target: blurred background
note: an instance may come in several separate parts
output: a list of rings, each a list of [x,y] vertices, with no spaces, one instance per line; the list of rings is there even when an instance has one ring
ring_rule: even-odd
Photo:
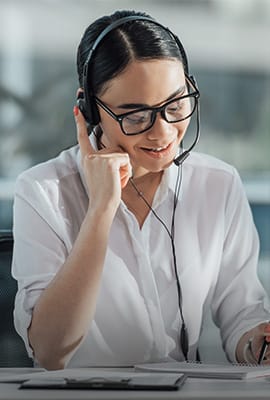
[[[151,0],[131,0],[0,0],[0,229],[12,228],[12,208],[15,179],[21,171],[56,155],[63,149],[76,143],[76,135],[72,112],[77,87],[76,64],[76,49],[84,30],[94,19],[118,9],[133,9],[146,11],[177,34],[183,43],[188,55],[191,73],[196,77],[201,93],[201,138],[197,150],[211,154],[235,165],[240,173],[248,196],[261,242],[259,273],[263,283],[270,295],[270,68],[270,0]],[[207,321],[208,333],[202,339],[203,352],[214,358],[222,358],[222,353],[211,351],[214,336],[218,338],[215,328]],[[192,125],[189,132],[192,137]]]

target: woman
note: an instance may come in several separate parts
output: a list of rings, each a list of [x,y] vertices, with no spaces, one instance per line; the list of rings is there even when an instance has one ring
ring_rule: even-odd
[[[15,199],[13,276],[19,281],[15,307],[15,326],[23,338],[30,356],[39,364],[48,369],[95,365],[131,365],[137,363],[165,360],[195,360],[204,313],[210,305],[215,323],[219,326],[225,352],[230,361],[253,362],[257,360],[262,342],[269,332],[269,311],[264,308],[265,294],[257,278],[258,238],[238,174],[233,167],[206,155],[194,153],[181,153],[181,144],[193,113],[197,109],[199,93],[195,83],[188,75],[188,65],[184,49],[178,39],[168,30],[142,13],[123,11],[99,19],[87,28],[79,46],[77,59],[79,80],[78,103],[74,108],[78,137],[78,145],[62,153],[56,158],[24,172],[18,179]],[[89,141],[88,130],[93,132]]]

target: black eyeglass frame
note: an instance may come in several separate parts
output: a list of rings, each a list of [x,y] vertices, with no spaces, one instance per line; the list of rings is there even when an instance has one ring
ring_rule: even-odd
[[[198,106],[198,102],[200,97],[200,93],[195,83],[192,78],[185,74],[185,77],[189,84],[194,90],[194,92],[188,94],[183,96],[177,97],[168,101],[160,107],[146,107],[140,108],[121,114],[116,114],[105,104],[101,101],[98,97],[94,96],[94,99],[98,105],[114,119],[118,122],[122,131],[125,135],[130,136],[137,135],[143,133],[148,130],[151,129],[155,122],[157,113],[161,113],[162,118],[169,123],[175,123],[183,121],[191,117],[194,112]],[[148,110],[152,111],[151,122],[150,126],[138,132],[134,133],[125,133],[123,126],[123,119],[127,116],[137,112],[146,111],[144,110]],[[188,98],[193,97],[195,101],[195,104],[190,114],[185,117],[175,121],[168,121],[166,117],[165,110],[168,105],[174,102],[183,99]]]

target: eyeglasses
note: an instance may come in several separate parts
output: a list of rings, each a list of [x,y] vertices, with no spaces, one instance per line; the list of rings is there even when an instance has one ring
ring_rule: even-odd
[[[102,102],[99,98],[95,97],[96,103],[114,119],[119,123],[122,131],[126,135],[136,135],[144,132],[150,129],[154,124],[156,119],[157,113],[160,113],[162,118],[169,123],[174,123],[182,121],[190,117],[196,109],[200,95],[199,91],[189,77],[186,74],[186,83],[187,95],[181,96],[168,101],[159,107],[145,107],[122,114],[116,114]]]

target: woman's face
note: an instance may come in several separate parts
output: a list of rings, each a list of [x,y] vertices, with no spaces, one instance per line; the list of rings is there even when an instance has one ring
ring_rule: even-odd
[[[160,106],[170,99],[186,94],[186,85],[185,76],[182,64],[179,60],[165,59],[160,60],[132,61],[120,75],[110,81],[104,92],[98,98],[116,114],[122,114],[141,107],[155,107]],[[99,110],[101,119],[100,125],[103,132],[102,139],[102,143],[108,148],[121,148],[129,154],[133,170],[134,176],[140,176],[150,172],[158,172],[163,170],[169,166],[177,155],[180,142],[183,138],[189,123],[189,119],[175,123],[169,123],[164,120],[158,112],[155,123],[151,128],[143,133],[133,136],[128,136],[123,133],[118,122],[113,119],[110,115],[99,106]]]

